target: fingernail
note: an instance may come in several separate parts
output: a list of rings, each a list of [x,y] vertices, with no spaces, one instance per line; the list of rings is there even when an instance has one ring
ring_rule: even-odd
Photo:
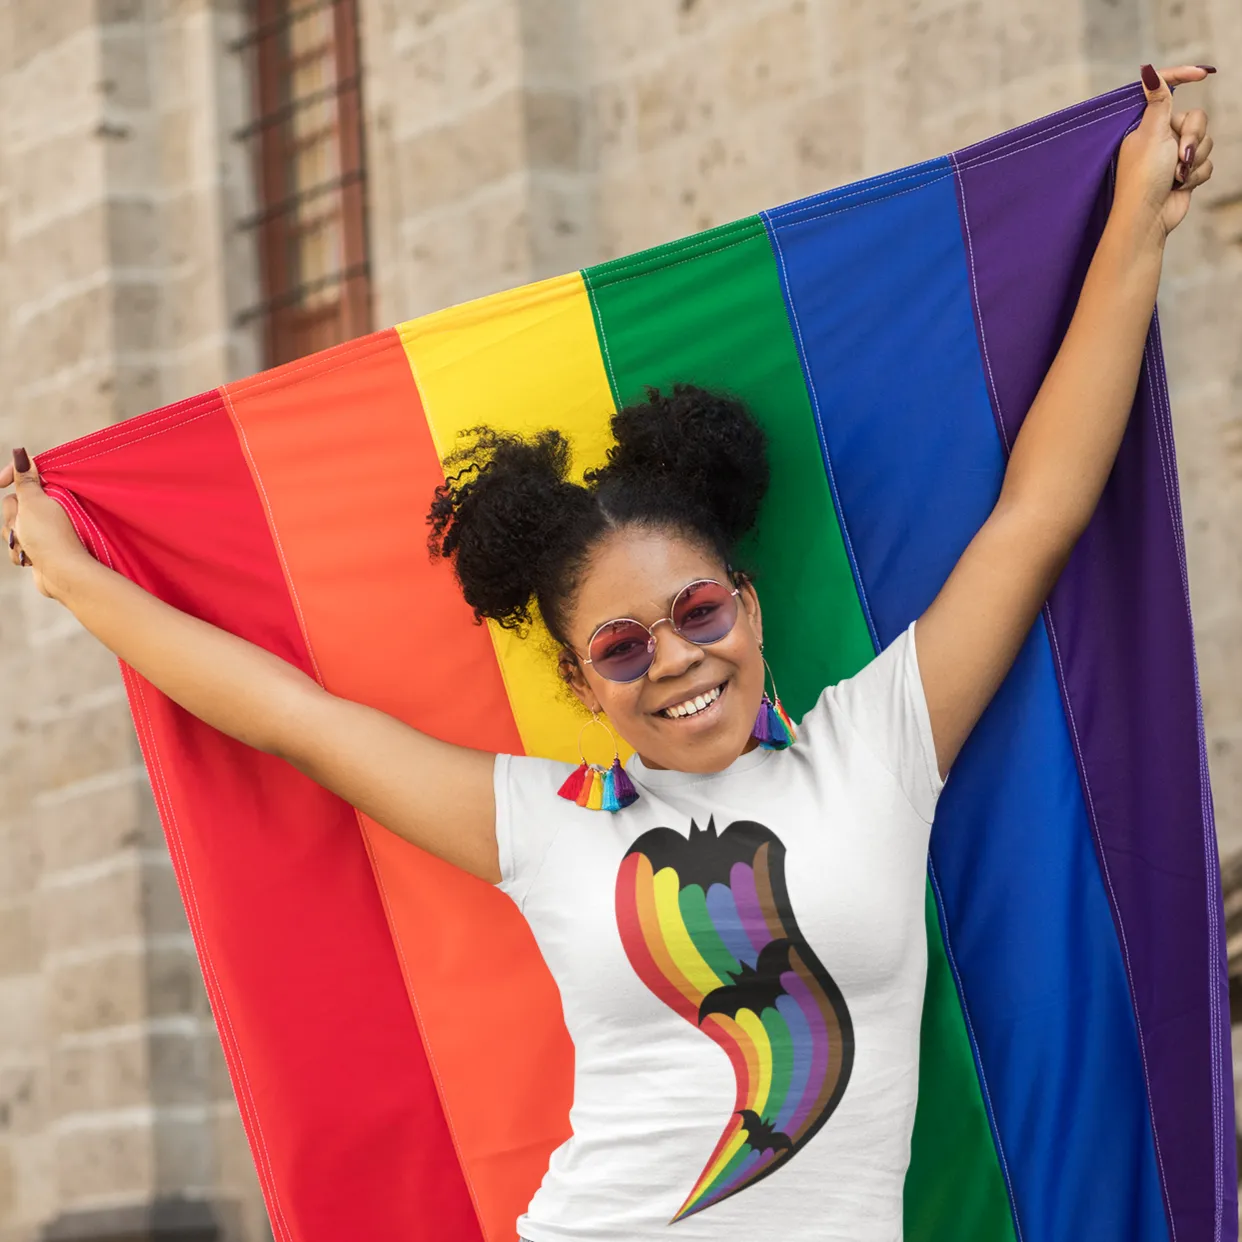
[[[1217,69],[1215,66],[1205,65],[1197,65],[1196,67],[1201,69],[1209,74],[1213,74],[1217,73]]]
[[[1196,144],[1192,143],[1187,145],[1183,159],[1184,165],[1187,170],[1193,167],[1195,153],[1196,151]]]
[[[1161,87],[1161,80],[1159,75],[1151,64],[1146,64],[1141,67],[1141,75],[1144,86],[1150,91],[1158,91]]]
[[[15,544],[15,532],[11,530],[8,535],[7,541],[9,549],[12,550]]]
[[[1175,173],[1175,185],[1179,185],[1185,181],[1187,173],[1187,165],[1183,162],[1178,163]]]
[[[13,450],[13,459],[16,470],[21,473],[26,473],[30,471],[31,467],[31,462],[26,450],[22,447],[18,447]]]

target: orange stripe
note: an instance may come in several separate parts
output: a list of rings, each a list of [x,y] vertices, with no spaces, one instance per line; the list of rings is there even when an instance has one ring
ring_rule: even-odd
[[[372,705],[446,740],[518,754],[522,748],[486,629],[475,626],[448,567],[429,562],[424,515],[433,491],[443,478],[404,351],[395,332],[388,330],[224,389],[257,485],[321,680],[331,692]],[[508,1238],[545,1170],[548,1149],[567,1136],[573,1053],[559,1016],[560,1001],[524,920],[510,901],[496,890],[409,845],[364,818],[363,826],[423,1036],[487,1238]],[[496,1021],[503,1017],[507,1038],[495,1040]]]

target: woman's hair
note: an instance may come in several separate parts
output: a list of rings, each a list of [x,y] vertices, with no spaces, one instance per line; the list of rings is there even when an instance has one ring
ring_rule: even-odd
[[[627,526],[669,530],[702,543],[730,564],[735,543],[752,528],[769,482],[765,435],[740,400],[681,383],[665,393],[648,388],[647,399],[616,412],[610,424],[615,441],[603,466],[587,473],[582,484],[569,480],[570,444],[560,432],[550,429],[527,439],[482,426],[465,433],[469,441],[447,460],[448,479],[436,492],[429,514],[432,555],[452,559],[465,599],[479,621],[487,617],[512,630],[529,625],[533,600],[557,642],[566,643],[565,623],[591,551],[603,536]]]

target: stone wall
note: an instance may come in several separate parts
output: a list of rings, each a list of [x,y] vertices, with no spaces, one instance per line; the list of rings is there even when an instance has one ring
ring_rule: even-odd
[[[0,1238],[263,1237],[264,1217],[163,839],[149,796],[115,664],[105,651],[15,574],[0,574],[0,935]],[[224,48],[242,27],[235,0],[5,0],[0,5],[0,322],[0,443],[40,449],[258,368],[254,345],[230,326],[237,303],[253,296],[253,265],[229,226],[249,197],[247,172],[228,134],[241,120],[240,65]]]
[[[1178,426],[1194,600],[1222,848],[1242,852],[1242,104],[1242,9],[1235,0],[385,0],[361,0],[377,323],[384,324],[691,232],[778,202],[947,150],[1134,77],[1140,60],[1212,60],[1220,77],[1184,93],[1212,105],[1220,173],[1171,247],[1161,308]],[[0,1242],[56,1238],[217,1238],[259,1242],[267,1228],[112,660],[15,574],[0,574],[0,1183]],[[244,118],[247,88],[229,42],[242,30],[244,0],[0,0],[0,446],[23,442],[33,451],[258,368],[255,340],[234,326],[237,310],[255,301],[255,259],[232,226],[251,203],[246,155],[229,136]]]

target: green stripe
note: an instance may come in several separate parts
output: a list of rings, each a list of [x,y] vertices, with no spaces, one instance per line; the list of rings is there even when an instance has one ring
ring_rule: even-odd
[[[826,479],[814,419],[766,230],[757,216],[691,238],[587,269],[582,273],[591,297],[603,357],[618,405],[641,399],[645,387],[685,381],[733,393],[747,403],[769,436],[773,482],[755,533],[740,552],[740,564],[755,571],[764,609],[765,647],[786,707],[796,721],[814,704],[824,686],[854,674],[874,656]],[[1012,1220],[960,1007],[929,890],[927,919],[929,970],[922,1034],[919,1102],[906,1190],[907,1242],[1012,1242]]]
[[[732,954],[717,933],[706,905],[704,891],[700,885],[694,884],[682,889],[679,894],[680,912],[692,942],[709,967],[716,975],[724,986],[742,973],[741,965]]]
[[[739,552],[741,566],[755,569],[764,610],[765,650],[787,709],[796,721],[813,705],[823,687],[852,674],[874,655],[827,485],[809,401],[765,229],[757,216],[683,242],[587,269],[583,274],[591,294],[614,394],[620,405],[641,399],[645,386],[665,387],[681,380],[729,392],[746,401],[768,434],[774,481],[753,537]],[[807,643],[808,620],[815,628],[815,642]]]
[[[774,1125],[788,1095],[793,1066],[793,1044],[792,1037],[783,1015],[773,1006],[764,1010],[760,1017],[768,1037],[772,1058],[772,1079],[766,1104],[762,1115],[767,1124]]]

